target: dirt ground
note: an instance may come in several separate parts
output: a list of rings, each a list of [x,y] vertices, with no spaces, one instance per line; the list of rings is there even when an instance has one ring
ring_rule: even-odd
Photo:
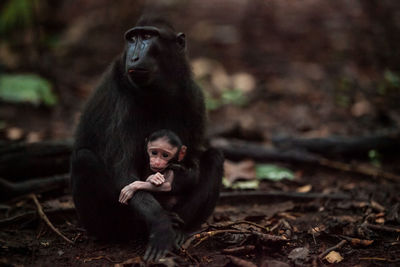
[[[384,76],[395,72],[399,65],[390,48],[397,50],[398,35],[379,24],[394,19],[399,10],[398,3],[376,12],[373,4],[380,1],[304,1],[300,4],[289,1],[211,1],[170,1],[176,4],[160,4],[162,9],[173,17],[176,28],[188,34],[191,64],[207,62],[203,77],[194,70],[196,80],[212,97],[236,90],[236,78],[243,74],[254,82],[251,90],[241,89],[247,104],[231,103],[209,112],[208,136],[241,139],[271,146],[271,138],[285,136],[308,138],[338,135],[357,137],[398,130],[400,122],[399,90]],[[153,266],[281,266],[400,266],[400,183],[394,180],[325,168],[318,165],[278,163],[295,173],[294,180],[269,181],[262,180],[258,191],[222,189],[220,201],[208,222],[186,240],[182,249],[173,251]],[[14,51],[21,64],[9,70],[35,72],[39,69],[54,82],[60,101],[55,109],[0,103],[0,122],[6,123],[0,130],[0,141],[36,141],[71,138],[82,106],[104,70],[121,50],[121,37],[124,30],[129,28],[141,10],[131,8],[132,1],[92,1],[74,0],[75,6],[64,0],[61,12],[49,12],[49,17],[62,25],[61,46],[56,50],[43,50],[42,60]],[[68,187],[0,203],[0,266],[145,266],[140,257],[145,249],[145,241],[133,240],[129,243],[106,243],[90,238],[79,224]],[[379,160],[383,170],[400,174],[400,158],[382,155]],[[352,158],[335,158],[341,162],[371,165],[371,160],[365,154],[361,163]],[[40,206],[55,229],[38,213]],[[63,234],[72,244],[61,237],[56,230]],[[26,59],[35,62],[25,67]]]
[[[228,199],[225,195],[227,190],[222,193],[220,203],[207,223],[186,241],[182,250],[172,252],[155,266],[343,266],[398,266],[400,261],[399,184],[383,180],[377,177],[368,177],[317,168],[304,168],[297,166],[288,166],[297,172],[295,181],[284,180],[279,182],[262,182],[260,189],[262,193],[280,192],[273,196],[267,195],[263,197],[235,196]],[[139,241],[123,244],[104,243],[87,236],[86,232],[79,226],[69,191],[59,190],[38,195],[38,199],[49,219],[59,231],[75,243],[70,244],[57,235],[37,213],[37,207],[31,197],[25,197],[1,205],[0,234],[0,266],[144,266],[139,257],[144,250],[143,242]],[[308,198],[298,197],[294,192],[305,186],[312,186],[311,192],[319,192],[325,195],[316,194]],[[339,246],[333,250],[341,255],[336,256],[339,262],[335,264],[329,263],[325,257],[327,250],[335,246]]]

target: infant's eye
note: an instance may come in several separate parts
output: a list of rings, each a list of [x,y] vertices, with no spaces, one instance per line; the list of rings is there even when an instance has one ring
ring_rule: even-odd
[[[151,154],[155,156],[158,154],[157,151],[151,151]]]

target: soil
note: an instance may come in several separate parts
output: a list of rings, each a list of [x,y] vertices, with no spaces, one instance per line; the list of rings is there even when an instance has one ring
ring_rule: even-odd
[[[247,103],[243,105],[228,104],[210,112],[209,136],[241,139],[271,145],[270,139],[277,136],[304,137],[359,136],[396,130],[400,123],[398,86],[392,95],[392,85],[382,77],[386,70],[398,68],[398,53],[391,53],[390,47],[397,49],[398,33],[380,25],[394,19],[399,9],[395,2],[378,12],[374,5],[377,1],[337,1],[333,2],[308,0],[298,4],[280,0],[264,1],[171,1],[170,5],[155,1],[138,1],[139,5],[159,3],[159,8],[173,17],[178,29],[186,32],[189,40],[189,55],[191,60],[204,59],[219,62],[208,70],[220,80],[228,79],[232,84],[236,74],[245,72],[254,78],[256,86],[250,91],[244,91]],[[308,165],[280,164],[295,172],[295,180],[262,181],[259,189],[266,196],[250,197],[237,196],[227,202],[223,192],[254,192],[224,189],[219,203],[209,220],[185,242],[184,249],[173,251],[155,266],[400,266],[400,182]],[[0,103],[0,140],[33,142],[42,140],[71,138],[82,106],[104,70],[122,49],[120,40],[124,30],[132,26],[141,9],[134,9],[130,0],[116,2],[75,0],[75,6],[66,1],[59,9],[49,12],[48,16],[63,26],[62,45],[57,52],[44,48],[42,60],[26,57],[18,50],[21,61],[14,71],[27,70],[35,73],[39,68],[53,82],[61,101],[50,112],[47,108]],[[145,241],[135,240],[128,243],[109,243],[98,241],[88,235],[78,222],[69,190],[63,188],[36,195],[51,223],[74,244],[66,243],[39,215],[31,195],[0,204],[0,266],[141,266],[146,264],[140,258],[145,249]],[[207,93],[218,95],[234,87],[229,83],[222,89],[212,82],[214,77],[195,77]],[[380,155],[379,162],[384,170],[399,174],[400,160],[392,156]],[[337,263],[331,263],[324,257],[334,245],[336,254]],[[356,164],[371,164],[366,154],[362,163],[343,157],[335,160]],[[309,198],[299,197],[298,192],[316,193]],[[379,93],[378,87],[386,89],[385,94]],[[370,15],[365,9],[372,7]],[[28,58],[34,63],[25,64]]]
[[[296,171],[296,179],[277,182],[262,182],[260,190],[264,192],[295,192],[304,186],[311,185],[311,192],[321,192],[332,197],[309,199],[292,199],[285,195],[273,197],[244,200],[240,196],[233,204],[225,203],[223,197],[208,222],[184,244],[185,249],[173,251],[155,266],[317,266],[332,265],[325,258],[319,256],[328,249],[342,242],[342,246],[336,249],[342,260],[334,266],[398,266],[400,259],[399,193],[400,185],[374,177],[367,177],[318,168],[305,168],[285,165]],[[145,249],[143,241],[138,240],[127,243],[107,243],[90,238],[79,224],[73,208],[71,197],[68,191],[59,190],[40,194],[39,200],[44,209],[53,225],[69,239],[74,241],[73,245],[69,244],[53,231],[36,213],[37,208],[31,198],[27,197],[14,200],[1,206],[0,241],[1,245],[0,262],[2,266],[143,266],[140,257]],[[3,219],[20,215],[12,223],[4,223]]]

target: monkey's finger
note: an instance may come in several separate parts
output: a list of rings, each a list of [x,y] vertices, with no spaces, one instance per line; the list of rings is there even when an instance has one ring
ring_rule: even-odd
[[[128,197],[125,193],[124,196],[122,198],[122,202],[127,204]]]
[[[127,193],[124,200],[127,204],[128,202],[128,200],[132,198],[132,194],[128,193],[128,195]]]
[[[160,178],[158,177],[157,176],[154,180],[154,184],[156,185],[160,185],[162,182]]]
[[[177,232],[177,235],[175,243],[175,248],[180,249],[180,248],[186,239],[186,234],[182,232],[178,231],[180,232]]]
[[[148,246],[143,257],[144,261],[146,261],[150,260],[150,255],[152,255],[153,248],[152,246]]]
[[[160,259],[164,257],[165,257],[167,251],[165,250],[159,249],[155,255],[154,254],[154,259],[155,261]]]

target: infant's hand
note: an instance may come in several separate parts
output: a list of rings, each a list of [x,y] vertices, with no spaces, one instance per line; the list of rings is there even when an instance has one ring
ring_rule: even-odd
[[[152,184],[156,186],[159,186],[165,182],[165,180],[164,175],[158,172],[157,173],[149,176],[146,181],[151,183]]]
[[[137,188],[135,186],[135,182],[126,186],[121,190],[119,198],[119,202],[123,204],[128,204],[128,200],[132,198],[133,195]]]

